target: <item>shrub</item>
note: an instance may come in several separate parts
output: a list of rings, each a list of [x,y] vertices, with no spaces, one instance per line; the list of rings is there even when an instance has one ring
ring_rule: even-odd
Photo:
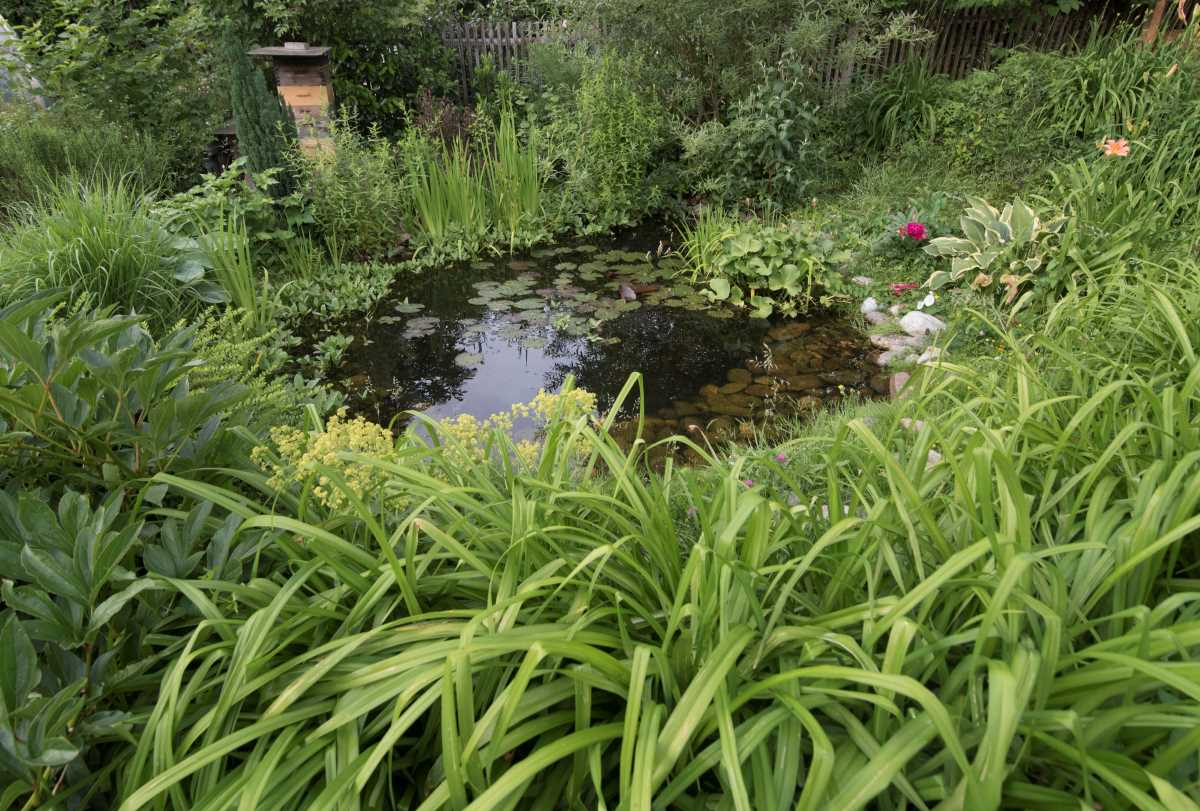
[[[150,137],[127,130],[66,104],[59,104],[47,111],[24,105],[0,106],[0,207],[0,219],[23,204],[32,203],[64,177],[98,180],[121,178],[140,191],[155,192],[167,185],[167,158]]]
[[[801,79],[798,64],[782,62],[773,69],[764,72],[762,80],[749,95],[734,103],[730,123],[709,122],[684,138],[684,160],[693,190],[721,204],[736,203],[743,200],[778,209],[797,203],[820,168],[821,158],[810,145],[810,138],[817,126],[817,109],[804,97],[812,92]]]
[[[574,100],[574,114],[551,123],[551,137],[565,157],[566,191],[590,221],[605,226],[629,222],[638,215],[653,209],[661,200],[655,189],[649,188],[646,180],[652,166],[652,159],[664,133],[664,122],[658,107],[637,88],[631,78],[629,65],[612,53],[605,53],[585,75]]]
[[[290,153],[289,163],[298,181],[299,189],[309,201],[309,208],[314,223],[340,259],[363,259],[395,251],[400,243],[403,222],[411,207],[410,189],[400,161],[390,142],[373,126],[365,135],[354,131],[351,117],[342,114],[332,125],[333,149],[320,151],[310,157],[295,149]]]
[[[226,104],[223,82],[213,80],[221,75],[216,20],[191,0],[159,0],[149,3],[128,3],[123,0],[64,0],[50,4],[41,4],[18,41],[32,71],[53,95],[93,110],[117,126],[152,138],[178,179],[193,178]]]
[[[284,158],[290,142],[297,139],[296,127],[291,115],[276,94],[268,88],[262,71],[252,64],[248,55],[246,42],[236,34],[232,26],[227,24],[222,45],[230,70],[231,85],[230,96],[237,136],[238,153],[244,157],[251,172],[261,173],[274,169],[280,172],[279,181],[269,190],[276,194],[285,195],[290,191],[292,184],[290,176],[284,170]]]
[[[72,298],[91,296],[94,304],[117,306],[146,315],[156,326],[163,326],[197,310],[201,304],[226,300],[223,290],[205,277],[204,259],[194,242],[172,235],[152,212],[152,202],[123,180],[101,180],[83,184],[69,180],[57,184],[21,216],[0,242],[0,296],[12,300],[39,289],[60,288],[69,291]]]
[[[735,226],[722,225],[719,220],[706,227],[719,233],[719,250],[711,242],[697,250],[689,250],[689,257],[712,256],[711,265],[700,266],[698,275],[708,280],[707,296],[714,301],[726,301],[750,308],[753,317],[766,317],[778,312],[788,315],[806,311],[820,300],[827,304],[844,290],[841,268],[850,257],[847,251],[837,249],[833,238],[807,221],[795,219],[784,223],[743,222]]]
[[[113,315],[111,310],[84,309],[56,315],[57,296],[41,294],[0,310],[0,445],[9,461],[0,476],[8,485],[88,488],[113,487],[166,470],[182,470],[228,462],[232,438],[220,429],[223,417],[234,409],[246,391],[232,382],[214,383],[197,392],[190,389],[192,328],[175,330],[156,343],[145,330],[139,317]]]

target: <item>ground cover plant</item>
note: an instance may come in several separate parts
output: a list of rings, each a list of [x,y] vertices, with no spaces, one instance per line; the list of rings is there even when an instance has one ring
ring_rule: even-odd
[[[1100,31],[1066,54],[1019,52],[956,81],[915,60],[879,79],[851,76],[852,53],[919,36],[910,17],[854,4],[700,4],[672,0],[628,19],[624,2],[571,7],[562,41],[535,52],[532,73],[512,79],[485,64],[474,110],[429,95],[413,108],[391,66],[416,58],[432,78],[440,58],[432,47],[355,68],[360,109],[334,122],[335,151],[245,162],[177,189],[194,109],[164,132],[173,169],[139,153],[146,111],[138,75],[82,49],[88,19],[107,48],[149,56],[172,31],[192,36],[226,21],[205,4],[104,5],[75,20],[48,6],[32,41],[63,93],[116,83],[93,156],[55,111],[19,113],[37,127],[0,133],[21,150],[0,157],[0,181],[20,196],[0,228],[0,809],[888,809],[1195,809],[1200,807],[1200,287],[1194,46],[1190,27],[1147,45],[1133,28]],[[488,324],[514,341],[498,396],[560,332],[609,357],[704,353],[653,330],[643,347],[612,342],[631,313],[676,330],[664,313],[709,319],[707,335],[748,329],[761,350],[705,398],[735,409],[711,421],[683,399],[661,420],[645,406],[654,381],[631,375],[610,407],[578,379],[484,412],[367,419],[327,385],[375,336],[445,354],[448,382],[475,374]],[[253,2],[230,14],[241,32],[328,33],[343,65],[354,41],[379,54],[389,31],[424,44],[420,2],[368,33],[383,8],[357,2],[319,8]],[[809,351],[825,318],[855,319],[861,340],[897,357],[882,386]],[[598,247],[596,233],[658,213],[678,225],[648,251]],[[773,367],[831,394],[803,409],[776,409]],[[813,77],[815,55],[847,21],[862,33],[841,47],[832,93]],[[167,78],[230,83],[196,63],[167,60]],[[771,403],[772,423],[751,423],[742,402]]]

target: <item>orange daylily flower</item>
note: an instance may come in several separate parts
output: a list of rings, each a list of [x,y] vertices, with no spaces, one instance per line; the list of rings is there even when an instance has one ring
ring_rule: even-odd
[[[1100,147],[1106,157],[1117,156],[1123,157],[1128,156],[1130,151],[1129,143],[1126,138],[1112,139],[1105,140]]]

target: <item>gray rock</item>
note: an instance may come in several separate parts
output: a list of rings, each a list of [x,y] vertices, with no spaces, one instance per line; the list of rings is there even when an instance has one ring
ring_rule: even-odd
[[[869,297],[863,301],[860,306],[860,312],[864,314],[877,311],[880,309],[879,303],[877,301],[874,297]]]
[[[941,348],[934,346],[930,346],[924,350],[917,360],[917,363],[922,365],[936,362],[941,359],[942,352]]]
[[[901,335],[889,334],[887,335],[872,335],[868,338],[873,345],[884,350],[893,351],[904,348],[917,349],[923,345],[922,339],[906,335]]]
[[[852,278],[853,282],[861,286],[870,286],[874,281],[872,278],[864,275],[860,275]]]
[[[909,335],[920,336],[940,332],[946,328],[946,324],[937,318],[921,311],[909,311],[900,320],[900,325]]]
[[[916,354],[916,350],[910,346],[901,346],[901,347],[883,352],[876,359],[877,365],[885,367],[903,361],[911,359]]]
[[[890,322],[891,320],[890,316],[884,312],[876,310],[864,314],[867,322],[873,325],[879,325]]]
[[[900,317],[903,311],[903,306],[900,304],[895,304],[888,308],[888,312],[895,317]]]
[[[894,398],[900,396],[906,383],[910,380],[910,375],[905,372],[900,372],[891,376],[889,380],[889,395]]]

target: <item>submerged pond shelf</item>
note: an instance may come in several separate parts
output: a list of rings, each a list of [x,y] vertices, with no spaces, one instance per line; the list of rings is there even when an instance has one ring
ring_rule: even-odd
[[[370,319],[357,323],[354,342],[334,382],[346,393],[352,411],[382,423],[405,422],[404,413],[417,410],[437,419],[466,413],[483,418],[532,399],[540,389],[556,391],[570,374],[579,386],[596,394],[601,409],[607,412],[632,372],[644,374],[647,439],[683,432],[721,433],[736,430],[740,423],[807,409],[854,392],[869,396],[874,381],[865,358],[870,346],[848,321],[824,316],[801,320],[762,320],[711,302],[679,272],[678,258],[658,255],[662,243],[634,234],[621,241],[537,249],[526,255],[476,262],[402,278]],[[636,401],[623,406],[636,414]]]

